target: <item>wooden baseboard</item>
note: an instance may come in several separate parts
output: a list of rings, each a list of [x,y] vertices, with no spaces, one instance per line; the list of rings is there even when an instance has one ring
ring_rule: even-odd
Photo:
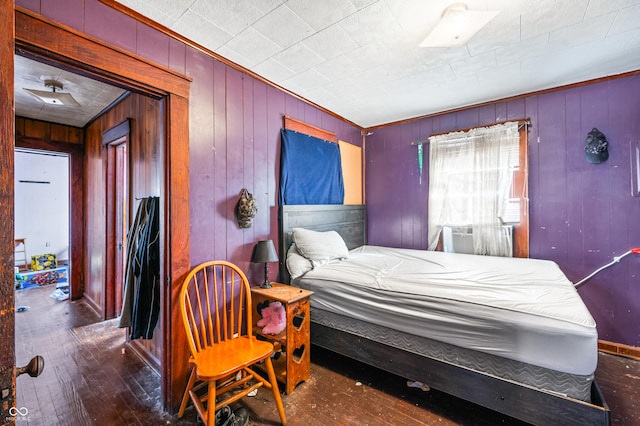
[[[611,354],[623,356],[635,359],[640,361],[640,347],[636,347],[608,341],[600,340],[598,342],[598,347],[599,351]]]
[[[159,359],[154,356],[144,345],[140,340],[129,340],[129,347],[147,364],[157,373],[159,374],[160,370],[160,363]],[[130,328],[127,328],[128,333],[129,332]]]
[[[103,313],[101,308],[99,304],[94,301],[87,293],[83,293],[82,298],[86,301],[88,306],[96,312],[99,316],[101,320],[104,320]]]

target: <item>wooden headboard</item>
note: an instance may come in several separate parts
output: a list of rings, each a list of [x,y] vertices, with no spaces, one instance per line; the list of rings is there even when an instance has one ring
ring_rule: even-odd
[[[366,244],[366,214],[365,205],[285,205],[280,207],[279,218],[279,230],[280,278],[281,282],[289,284],[290,278],[286,266],[286,254],[292,242],[292,229],[298,227],[322,232],[333,230],[341,235],[349,250]]]

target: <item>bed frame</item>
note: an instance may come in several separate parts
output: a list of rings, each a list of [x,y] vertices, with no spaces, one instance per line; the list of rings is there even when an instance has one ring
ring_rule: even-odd
[[[610,411],[595,380],[592,384],[590,403],[566,397],[507,380],[502,379],[460,366],[426,357],[316,323],[311,317],[311,343],[391,373],[424,383],[443,392],[535,425],[610,425]],[[280,207],[279,221],[280,229],[280,280],[289,284],[289,275],[286,268],[286,253],[292,241],[291,231],[295,226],[320,231],[335,230],[341,235],[350,249],[366,244],[366,213],[364,205],[288,205]]]

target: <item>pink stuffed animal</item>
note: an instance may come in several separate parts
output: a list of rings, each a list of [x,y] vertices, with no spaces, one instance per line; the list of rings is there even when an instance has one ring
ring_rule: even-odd
[[[274,335],[278,334],[284,330],[286,326],[286,312],[280,301],[274,301],[262,309],[261,314],[262,318],[257,322],[257,326],[262,327],[262,333],[267,334]]]

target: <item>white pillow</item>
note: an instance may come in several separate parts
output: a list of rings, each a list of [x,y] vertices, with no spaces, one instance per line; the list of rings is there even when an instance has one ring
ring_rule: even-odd
[[[328,262],[334,260],[344,259],[349,257],[349,250],[341,236],[335,231],[319,232],[301,228],[292,228],[293,239],[300,254],[301,254],[312,262],[312,265],[317,266]]]
[[[295,243],[292,243],[287,253],[286,262],[287,269],[289,272],[291,279],[294,279],[304,274],[313,268],[311,261],[306,258],[299,253],[296,247]]]

